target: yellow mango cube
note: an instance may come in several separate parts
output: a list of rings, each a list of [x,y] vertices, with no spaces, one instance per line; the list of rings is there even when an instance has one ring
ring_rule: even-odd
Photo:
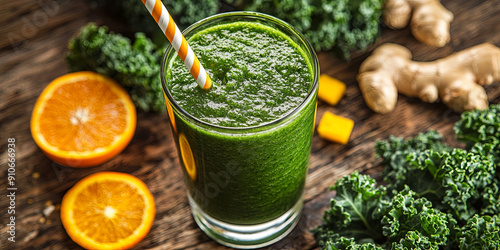
[[[318,96],[321,100],[326,102],[331,105],[336,105],[344,95],[346,90],[346,84],[341,81],[337,79],[321,73],[319,80],[319,85]]]
[[[324,139],[342,144],[347,144],[353,128],[354,126],[354,121],[348,118],[336,115],[330,112],[326,111],[322,117],[319,123],[317,130],[320,137]]]

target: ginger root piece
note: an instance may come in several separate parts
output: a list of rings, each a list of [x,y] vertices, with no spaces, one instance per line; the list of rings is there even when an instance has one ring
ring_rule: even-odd
[[[420,62],[412,61],[412,54],[407,48],[396,44],[389,43],[379,46],[361,65],[357,77],[358,82],[365,101],[372,110],[379,113],[387,113],[395,109],[398,92],[410,97],[419,97],[422,101],[431,103],[439,100],[455,111],[462,111],[488,108],[488,102],[486,92],[482,86],[500,80],[500,49],[491,43],[484,43],[458,52],[441,59],[430,62]]]
[[[384,21],[390,28],[399,29],[406,27],[410,22],[410,28],[413,35],[419,41],[432,46],[442,47],[450,41],[450,33],[449,35],[450,24],[454,17],[453,14],[442,5],[439,0],[387,0],[384,5],[382,16]]]

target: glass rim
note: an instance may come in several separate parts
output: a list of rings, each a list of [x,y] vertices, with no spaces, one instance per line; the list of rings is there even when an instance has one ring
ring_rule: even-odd
[[[265,128],[271,126],[278,125],[294,115],[305,107],[313,96],[316,91],[319,84],[319,62],[314,49],[305,36],[297,29],[288,23],[276,17],[263,13],[251,11],[234,11],[230,12],[219,13],[200,20],[194,23],[181,32],[184,36],[201,25],[216,19],[239,16],[249,18],[249,20],[241,20],[244,21],[250,21],[250,19],[272,21],[279,25],[289,29],[289,32],[293,33],[303,44],[297,44],[300,48],[305,49],[306,56],[310,54],[311,65],[313,69],[313,81],[310,89],[303,101],[290,112],[283,116],[271,121],[252,126],[244,127],[234,127],[215,125],[195,117],[185,110],[176,102],[167,86],[165,75],[167,59],[170,53],[175,52],[173,46],[169,43],[162,58],[161,65],[161,80],[163,92],[167,97],[175,110],[198,124],[220,130],[235,131],[245,131]],[[277,29],[281,32],[284,30]],[[289,34],[285,33],[285,35],[290,36]],[[274,28],[278,27],[270,26]]]

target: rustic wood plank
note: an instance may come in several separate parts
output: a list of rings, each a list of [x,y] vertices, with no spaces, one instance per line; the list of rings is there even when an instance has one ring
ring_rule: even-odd
[[[52,79],[67,72],[64,56],[68,40],[84,25],[90,21],[124,30],[123,26],[112,22],[112,18],[95,13],[87,1],[50,0],[42,1],[3,1],[0,13],[0,189],[0,207],[4,212],[10,203],[5,199],[7,184],[7,138],[15,138],[18,152],[16,156],[16,243],[8,243],[6,235],[8,216],[5,212],[0,215],[0,249],[80,249],[65,232],[60,221],[58,209],[49,214],[42,213],[47,206],[58,206],[65,192],[79,179],[92,173],[105,170],[118,171],[130,173],[145,181],[156,199],[157,213],[153,227],[148,235],[135,249],[228,249],[211,240],[197,227],[190,214],[177,155],[166,115],[139,113],[137,130],[131,143],[121,154],[110,161],[97,167],[84,169],[75,169],[59,166],[46,158],[33,142],[29,129],[30,114],[36,99],[42,90]],[[349,62],[341,61],[327,52],[319,53],[321,72],[339,78],[347,84],[346,95],[337,106],[330,106],[320,101],[316,124],[324,112],[329,111],[354,119],[355,125],[349,144],[345,145],[330,143],[314,135],[309,172],[306,185],[304,211],[296,229],[281,241],[265,249],[315,249],[316,245],[309,230],[321,223],[322,211],[328,207],[330,198],[335,194],[327,190],[338,178],[355,170],[379,177],[381,168],[379,160],[375,159],[373,147],[376,140],[385,139],[391,134],[408,137],[432,128],[443,134],[447,143],[460,146],[454,139],[453,125],[459,118],[459,114],[451,111],[441,103],[429,104],[400,95],[395,111],[385,115],[376,114],[367,107],[363,100],[355,78],[359,66],[375,47],[387,41],[405,45],[412,51],[415,60],[427,61],[437,59],[479,43],[488,42],[500,46],[500,5],[495,1],[443,0],[444,5],[456,15],[451,25],[451,43],[442,48],[432,48],[416,41],[407,29],[397,30],[383,29],[379,40],[364,51],[355,52]],[[500,88],[497,83],[486,87],[490,103],[500,103]]]

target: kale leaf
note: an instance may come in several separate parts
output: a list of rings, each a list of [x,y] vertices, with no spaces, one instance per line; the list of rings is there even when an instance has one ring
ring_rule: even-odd
[[[303,33],[316,50],[333,50],[340,58],[348,59],[352,51],[364,49],[375,41],[380,33],[380,19],[384,0],[283,0],[279,1],[273,0],[251,0],[247,1],[235,0],[191,0],[169,1],[162,0],[166,7],[181,30],[203,18],[217,13],[230,10],[257,11],[277,17],[289,23]],[[147,10],[140,1],[132,0],[113,1],[99,0],[93,0],[106,3],[109,9],[115,10],[115,14],[134,31],[150,34],[159,30]]]
[[[492,183],[483,190],[482,195],[482,200],[483,204],[481,214],[491,215],[500,214],[500,129],[500,104],[494,104],[483,110],[465,111],[461,116],[461,120],[455,124],[454,129],[457,135],[457,139],[466,143],[466,148],[470,151],[489,156],[496,163],[496,177]]]
[[[420,133],[413,138],[407,139],[400,137],[390,136],[389,140],[380,140],[375,142],[375,151],[376,155],[382,158],[382,164],[385,166],[383,172],[384,180],[390,189],[401,190],[408,181],[407,178],[409,177],[413,179],[412,173],[407,173],[410,171],[414,171],[416,169],[408,162],[407,158],[409,154],[417,154],[429,149],[432,149],[438,152],[448,150],[448,146],[442,143],[442,138],[440,134],[433,130],[431,130],[425,133]]]
[[[491,105],[487,110],[465,112],[454,127],[458,139],[467,143],[466,149],[450,147],[442,143],[440,134],[434,131],[419,134],[413,138],[407,139],[392,136],[387,140],[377,141],[375,145],[376,156],[381,157],[384,167],[382,185],[377,187],[374,180],[355,172],[351,175],[343,177],[334,187],[336,195],[331,201],[331,207],[325,211],[322,225],[316,227],[312,231],[319,245],[324,249],[375,249],[380,247],[386,249],[500,249],[500,148],[499,144],[500,132],[499,105]],[[367,195],[375,199],[361,199],[367,194],[373,194],[374,190],[379,190],[379,196]],[[380,230],[383,235],[371,233]],[[373,215],[363,215],[369,210]]]
[[[390,192],[394,193],[400,191],[406,184],[420,196],[424,197],[433,202],[435,207],[452,213],[460,220],[466,220],[478,212],[484,199],[491,205],[491,209],[496,211],[498,206],[490,203],[496,201],[494,195],[486,196],[491,193],[496,194],[494,182],[496,170],[495,163],[492,157],[475,151],[468,151],[457,148],[450,148],[442,143],[440,135],[434,131],[418,134],[415,138],[405,140],[402,138],[392,137],[387,141],[377,141],[376,146],[376,152],[383,160],[385,181]]]
[[[141,32],[149,35],[160,31],[155,21],[151,16],[149,12],[141,1],[133,0],[122,0],[118,1],[104,0],[92,0],[97,2],[99,6],[113,12],[111,13],[135,32]],[[182,30],[186,28],[190,25],[206,17],[216,14],[219,10],[220,4],[219,0],[180,0],[170,1],[162,0],[162,1],[169,13],[175,21],[179,28]]]
[[[434,204],[438,207],[452,214],[459,220],[466,220],[478,212],[477,207],[481,207],[481,195],[485,188],[493,183],[495,172],[495,165],[493,161],[490,157],[461,149],[457,148],[448,151],[439,152],[432,150],[428,150],[418,154],[413,153],[408,159],[417,170],[425,172],[424,174],[409,174],[415,178],[418,176],[418,180],[409,182],[410,187],[416,192],[425,197],[431,196],[436,203],[440,201],[441,204]],[[422,182],[427,182],[427,185],[421,185]],[[413,185],[418,182],[420,185]]]
[[[301,0],[298,1],[292,0],[277,1],[272,0],[251,0],[237,6],[242,9],[261,12],[275,16],[289,23],[303,33],[308,40],[316,50],[333,50],[340,58],[349,59],[351,51],[364,49],[375,41],[379,34],[379,26],[382,10],[383,0]]]
[[[500,104],[490,105],[488,109],[483,110],[467,111],[462,113],[460,121],[455,124],[454,129],[457,135],[457,139],[466,143],[466,147],[472,151],[492,155],[496,161],[496,163],[500,165]]]
[[[66,56],[66,61],[71,71],[80,71],[87,70],[96,72],[110,77],[122,85],[130,95],[134,103],[138,109],[145,111],[163,112],[166,108],[161,85],[160,74],[160,61],[162,57],[162,49],[157,48],[143,33],[136,33],[135,41],[133,44],[128,38],[118,34],[110,33],[105,26],[99,27],[91,23],[81,29],[80,33],[71,39],[68,45],[69,51]]]
[[[471,146],[471,144],[480,143],[485,143],[498,142],[500,135],[500,104],[490,105],[488,109],[483,110],[467,111],[461,114],[461,120],[455,124],[454,129],[457,135],[457,139],[465,142],[469,144],[469,149]]]
[[[486,215],[484,216],[480,216],[476,214],[468,220],[467,224],[458,230],[458,232],[455,237],[455,240],[458,245],[460,249],[500,249],[500,215],[490,216]]]
[[[333,249],[344,249],[352,245],[361,245],[365,243],[374,243],[379,240],[383,239],[380,222],[383,215],[382,212],[384,205],[388,202],[385,188],[382,186],[376,187],[376,181],[367,175],[362,175],[354,171],[351,175],[345,176],[336,183],[332,188],[336,193],[336,198],[331,200],[330,209],[326,210],[323,217],[323,224],[317,228],[312,230],[313,234],[321,246],[325,248],[329,245]],[[351,239],[356,238],[356,243]]]
[[[481,195],[482,200],[482,205],[480,214],[483,215],[500,215],[500,179],[498,176],[499,172],[497,167],[497,176],[493,181],[491,184],[484,188],[484,189]]]
[[[390,241],[392,249],[437,249],[441,246],[446,245],[447,240],[450,230],[448,227],[448,219],[447,214],[433,208],[432,203],[425,198],[421,198],[407,186],[403,190],[397,193],[391,200],[390,205],[390,209],[382,219],[382,228],[384,235],[388,237],[388,244]]]

